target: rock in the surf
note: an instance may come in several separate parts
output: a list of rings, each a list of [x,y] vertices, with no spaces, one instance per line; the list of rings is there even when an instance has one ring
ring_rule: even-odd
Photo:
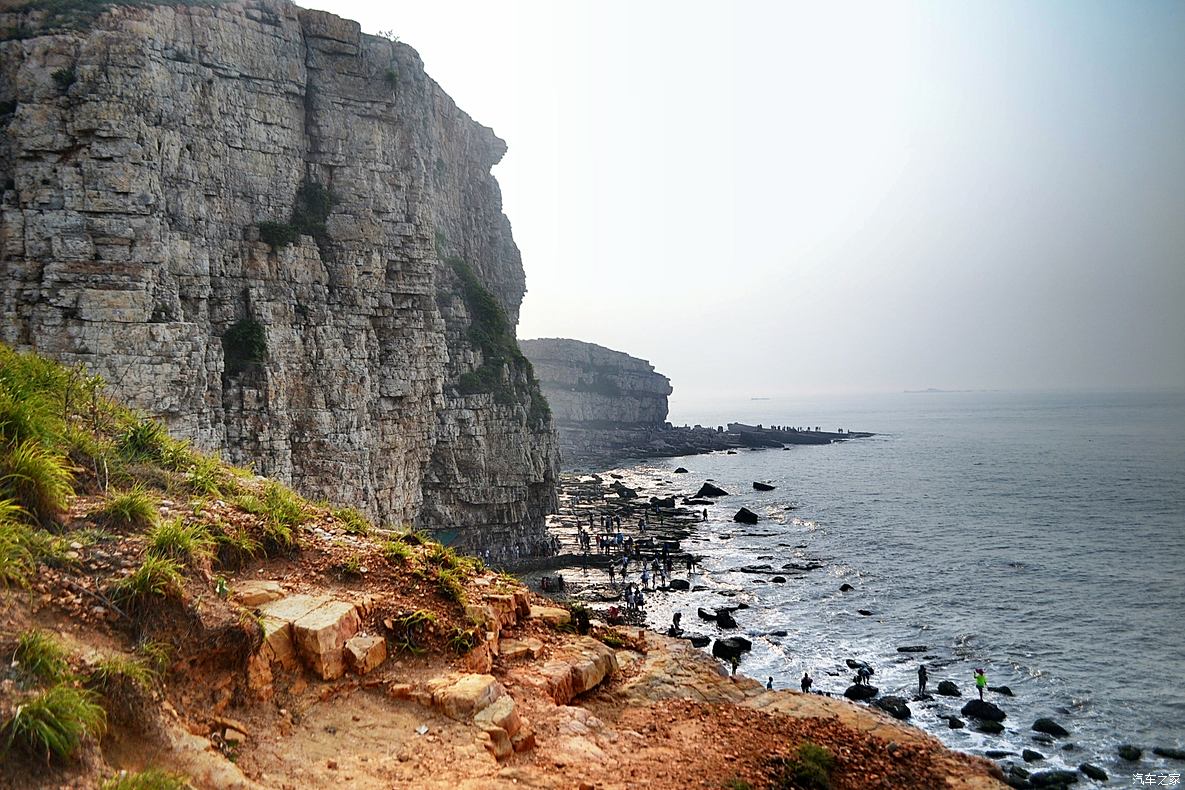
[[[1130,744],[1122,744],[1117,749],[1117,754],[1123,759],[1132,762],[1140,760],[1143,754],[1142,749]]]
[[[939,695],[951,697],[960,697],[961,693],[957,685],[953,681],[947,680],[943,680],[938,683],[937,688],[937,692]]]
[[[965,723],[956,716],[952,715],[945,716],[949,729],[961,729],[965,727]]]
[[[995,721],[997,722],[1005,720],[1006,716],[1005,712],[995,705],[985,701],[975,699],[970,701],[961,709],[961,713],[965,716],[983,721]]]
[[[686,579],[671,579],[669,583],[669,587],[674,590],[689,590],[690,584]]]
[[[711,638],[705,635],[690,634],[681,637],[691,642],[694,647],[701,648],[707,646]]]
[[[839,590],[842,592],[848,592],[854,590],[854,588],[850,583],[845,583],[840,586]]]
[[[1163,757],[1178,760],[1185,760],[1185,750],[1174,748],[1157,746],[1152,749],[1154,754]]]
[[[1089,763],[1082,763],[1077,767],[1084,775],[1093,780],[1100,782],[1107,782],[1110,778],[1104,769]]]
[[[649,500],[652,506],[659,508],[672,508],[676,507],[676,501],[674,496],[665,498],[651,497]]]
[[[1057,737],[1063,737],[1070,734],[1067,730],[1051,718],[1042,717],[1033,722],[1032,729],[1037,732],[1043,733]]]
[[[1064,787],[1068,785],[1077,783],[1078,777],[1077,772],[1066,770],[1048,770],[1031,774],[1028,780],[1031,786],[1039,788],[1048,787]]]
[[[929,649],[927,645],[914,645],[910,646],[900,646],[896,648],[898,653],[919,653],[924,652]]]
[[[759,521],[757,514],[744,507],[743,507],[734,515],[733,520],[740,523],[749,524],[755,524]]]
[[[979,732],[994,735],[1003,733],[1005,730],[1004,726],[998,721],[982,720],[977,720],[972,728]]]
[[[684,474],[689,473],[687,469],[683,467],[677,467],[674,471],[675,474]]]
[[[742,637],[734,636],[722,639],[716,639],[712,646],[712,652],[713,656],[727,660],[734,658],[738,658],[744,653],[750,651],[752,647],[752,642]]]
[[[1012,690],[1007,686],[989,686],[987,690],[1004,696],[1014,697],[1015,696]]]
[[[850,699],[858,701],[864,701],[874,698],[879,692],[879,688],[860,684],[854,684],[845,689],[844,696]]]
[[[717,618],[717,614],[715,611],[707,610],[701,607],[697,609],[697,615],[704,620],[715,621]]]
[[[901,720],[908,720],[911,716],[911,711],[906,701],[902,697],[890,695],[879,699],[872,703],[874,706],[888,713],[896,719]]]
[[[775,490],[775,486],[766,483],[760,482],[753,482],[752,485],[753,489],[759,491],[770,491]]]
[[[729,610],[718,610],[717,612],[716,619],[717,625],[722,628],[732,629],[738,627],[736,622]]]
[[[786,583],[786,577],[782,576],[775,576],[770,579],[771,583],[782,584]]]
[[[1028,749],[1027,748],[1022,750],[1022,759],[1027,763],[1046,760],[1044,755],[1034,750]]]
[[[869,610],[863,609],[858,609],[857,612],[862,616],[872,616],[873,612]]]
[[[731,495],[728,492],[710,483],[705,482],[695,495],[695,498],[713,498],[727,496]]]

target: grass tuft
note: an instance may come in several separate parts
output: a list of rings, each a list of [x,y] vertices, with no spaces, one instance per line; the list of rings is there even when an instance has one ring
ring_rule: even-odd
[[[457,570],[451,570],[443,568],[438,568],[436,574],[438,589],[442,596],[451,601],[464,605],[466,601],[466,594],[461,575]]]
[[[138,461],[161,461],[166,454],[169,438],[163,426],[158,422],[147,417],[131,421],[117,437],[116,447],[120,454],[129,460]]]
[[[32,629],[24,632],[19,636],[17,646],[12,657],[27,673],[45,683],[56,683],[65,679],[71,674],[68,661],[69,655],[56,639],[44,631]]]
[[[179,517],[158,523],[148,534],[148,551],[150,556],[175,560],[184,564],[201,563],[213,558],[217,544],[206,527],[199,523],[186,525]]]
[[[0,501],[0,589],[6,590],[11,587],[26,587],[35,569],[35,560],[30,548],[30,531],[27,525],[22,522],[25,516],[24,510],[12,500],[4,499]]]
[[[401,541],[393,540],[388,540],[381,543],[381,549],[384,556],[390,561],[400,563],[405,562],[412,557],[413,551],[409,545]]]
[[[139,568],[131,574],[116,582],[111,591],[116,602],[132,609],[141,606],[154,597],[166,597],[180,594],[183,582],[180,563],[173,559],[157,556],[150,553]]]
[[[131,528],[142,529],[151,525],[156,519],[158,511],[153,497],[142,485],[135,485],[128,491],[111,493],[96,514],[98,518],[105,526],[113,528]]]
[[[350,534],[365,536],[371,533],[371,526],[367,519],[357,509],[350,507],[344,507],[334,511],[333,515],[342,525],[344,531]]]
[[[262,548],[261,544],[243,527],[235,525],[220,523],[218,526],[219,530],[214,536],[217,546],[219,566],[237,568],[258,555]]]
[[[185,790],[191,786],[188,780],[183,776],[155,768],[150,768],[140,772],[123,772],[104,781],[100,786],[100,790]]]
[[[264,537],[263,546],[268,556],[286,553],[297,546],[293,532],[294,528],[304,523],[308,517],[303,504],[295,493],[276,482],[270,480],[264,487],[261,494],[245,494],[235,498],[235,504],[244,511],[262,518]]]
[[[101,735],[105,728],[106,714],[92,692],[64,684],[56,685],[19,705],[0,730],[3,735],[6,751],[16,746],[33,755],[47,759],[52,757],[65,758],[73,754],[85,737]]]
[[[41,445],[36,440],[28,439],[0,454],[0,496],[13,500],[35,521],[43,525],[52,523],[64,511],[73,492],[73,475],[68,460],[63,456]]]

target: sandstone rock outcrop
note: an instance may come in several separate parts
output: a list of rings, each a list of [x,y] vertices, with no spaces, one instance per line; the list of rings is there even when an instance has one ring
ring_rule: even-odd
[[[385,523],[414,523],[470,549],[499,548],[542,533],[544,515],[553,509],[558,452],[547,408],[512,337],[525,284],[522,267],[490,168],[505,154],[505,142],[471,119],[426,75],[418,54],[405,44],[361,33],[357,23],[278,0],[248,0],[244,3],[112,7],[73,29],[46,29],[43,11],[0,11],[0,29],[22,30],[22,37],[0,42],[0,246],[4,263],[2,340],[100,373],[117,396],[163,420],[173,433],[314,496],[357,505]]]

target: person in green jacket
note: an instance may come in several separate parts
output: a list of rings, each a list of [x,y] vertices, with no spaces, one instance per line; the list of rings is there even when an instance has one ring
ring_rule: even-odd
[[[975,668],[975,681],[980,700],[983,701],[984,691],[987,686],[987,679],[982,668]]]

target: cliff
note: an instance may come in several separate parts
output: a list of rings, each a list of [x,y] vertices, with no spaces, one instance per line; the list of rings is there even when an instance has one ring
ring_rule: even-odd
[[[656,371],[649,362],[595,344],[569,339],[520,340],[522,351],[533,364],[543,391],[554,413],[564,465],[570,468],[597,468],[617,463],[626,458],[679,456],[743,446],[737,438],[706,428],[674,427],[667,423],[668,397],[673,391],[669,379]]]
[[[99,373],[120,397],[164,421],[171,432],[314,496],[357,505],[382,522],[415,524],[474,550],[537,535],[553,505],[558,454],[550,417],[512,335],[525,285],[522,266],[491,170],[505,152],[505,143],[469,117],[426,75],[417,52],[403,44],[360,33],[359,24],[276,0],[214,5],[118,6],[102,13],[10,10],[0,13],[0,144],[3,341]]]
[[[666,420],[668,407],[667,398],[672,391],[669,379],[656,371],[649,362],[597,345],[575,340],[554,338],[519,341],[522,351],[531,361],[558,424],[597,426],[661,426]]]

